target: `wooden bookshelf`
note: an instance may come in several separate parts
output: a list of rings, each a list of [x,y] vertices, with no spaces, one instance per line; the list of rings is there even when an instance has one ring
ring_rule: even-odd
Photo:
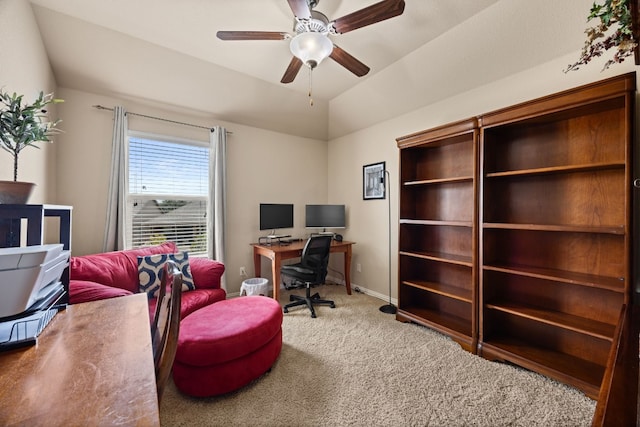
[[[629,301],[631,276],[630,272],[631,168],[632,117],[635,94],[635,74],[628,74],[484,115],[480,119],[480,195],[479,354],[487,358],[509,361],[557,379],[580,389],[594,399],[598,396],[622,306]]]
[[[464,349],[476,353],[478,332],[477,321],[477,159],[478,133],[477,120],[471,119],[397,139],[400,150],[400,168],[399,295],[398,320],[415,322],[433,328],[457,341]]]
[[[446,334],[466,349],[488,359],[514,363],[569,384],[597,400],[613,349],[617,348],[621,308],[631,303],[632,275],[632,145],[636,78],[633,72],[465,120],[398,138],[400,161],[398,320],[418,323]]]

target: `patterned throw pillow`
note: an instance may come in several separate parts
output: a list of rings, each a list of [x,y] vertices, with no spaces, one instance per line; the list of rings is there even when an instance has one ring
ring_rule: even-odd
[[[144,256],[138,256],[138,263],[139,287],[140,292],[144,292],[148,293],[149,298],[153,298],[157,297],[161,282],[163,267],[167,260],[174,261],[183,274],[182,291],[194,290],[195,286],[193,280],[189,263],[188,252],[182,251],[174,254],[160,254]]]

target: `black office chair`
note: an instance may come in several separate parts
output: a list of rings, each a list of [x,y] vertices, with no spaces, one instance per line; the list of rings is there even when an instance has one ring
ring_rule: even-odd
[[[299,288],[304,286],[306,289],[305,296],[291,295],[290,298],[291,303],[284,306],[283,311],[287,314],[289,308],[306,304],[311,312],[311,318],[316,318],[316,314],[314,309],[314,305],[328,305],[332,308],[336,308],[333,301],[321,299],[318,293],[311,295],[310,290],[311,286],[324,283],[327,272],[327,267],[329,259],[330,247],[332,240],[332,236],[326,235],[309,237],[304,247],[300,263],[282,266],[281,271],[281,275],[291,278],[293,280],[288,287],[283,276],[283,280],[286,289],[290,289]]]

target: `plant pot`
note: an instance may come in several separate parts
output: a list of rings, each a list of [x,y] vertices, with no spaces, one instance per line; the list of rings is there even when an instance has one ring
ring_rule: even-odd
[[[26,204],[30,196],[35,185],[34,183],[11,181],[0,181],[0,204]]]

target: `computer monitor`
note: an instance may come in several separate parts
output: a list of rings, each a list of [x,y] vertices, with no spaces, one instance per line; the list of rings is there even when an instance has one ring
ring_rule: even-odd
[[[345,205],[329,204],[324,204],[320,205],[306,205],[305,210],[306,214],[305,219],[305,228],[322,228],[325,232],[327,228],[346,228],[346,210]]]
[[[260,230],[272,230],[274,235],[276,229],[294,228],[294,221],[293,217],[294,213],[294,204],[260,203],[260,209],[259,213],[260,221]]]

